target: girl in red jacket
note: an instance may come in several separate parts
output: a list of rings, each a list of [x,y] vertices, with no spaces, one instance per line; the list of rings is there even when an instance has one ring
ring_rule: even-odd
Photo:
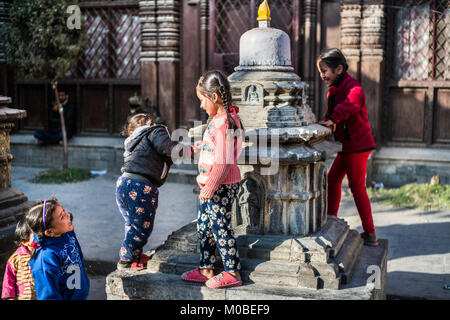
[[[327,112],[325,118],[318,123],[332,128],[335,140],[342,143],[342,152],[339,152],[328,174],[328,215],[337,215],[341,198],[341,188],[343,177],[347,176],[357,209],[361,219],[364,231],[361,235],[364,240],[365,245],[378,246],[378,241],[375,233],[370,202],[366,189],[366,171],[368,158],[375,145],[368,119],[365,94],[359,82],[347,73],[348,66],[344,56],[339,49],[330,49],[323,52],[317,60],[317,66],[321,76],[329,89],[327,96],[328,100]]]

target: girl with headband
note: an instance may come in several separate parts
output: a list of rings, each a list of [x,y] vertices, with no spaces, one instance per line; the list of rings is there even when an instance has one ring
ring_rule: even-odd
[[[51,198],[48,200],[41,201],[31,208],[25,217],[26,222],[39,239],[39,248],[37,248],[30,261],[30,265],[35,283],[35,287],[38,300],[84,300],[88,297],[90,286],[90,282],[85,271],[82,251],[75,234],[72,222],[73,217],[71,213],[67,212],[58,202],[56,198]]]

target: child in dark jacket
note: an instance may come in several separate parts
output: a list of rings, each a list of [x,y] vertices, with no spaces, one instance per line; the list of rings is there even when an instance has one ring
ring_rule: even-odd
[[[151,234],[158,203],[159,187],[165,183],[172,161],[172,156],[181,157],[192,154],[192,146],[186,146],[171,140],[167,127],[154,123],[150,114],[141,113],[130,117],[121,134],[128,135],[124,143],[125,150],[124,155],[124,163],[121,169],[123,175],[118,178],[116,185],[116,202],[125,220],[125,237],[119,252],[120,259],[117,265],[117,269],[125,269],[140,270],[145,268],[149,257],[141,253]]]
[[[56,198],[50,198],[49,200],[41,201],[30,209],[25,218],[27,223],[39,239],[39,248],[37,248],[30,261],[30,265],[35,283],[36,292],[38,300],[84,300],[88,297],[90,286],[90,282],[85,271],[82,251],[75,234],[72,222],[73,216],[62,207],[58,202]]]
[[[361,235],[365,245],[377,246],[378,242],[375,232],[370,203],[366,189],[366,175],[367,161],[371,152],[376,147],[371,132],[366,104],[366,98],[363,90],[359,82],[347,73],[348,66],[344,56],[339,49],[329,49],[322,53],[317,61],[317,66],[322,78],[329,88],[327,96],[328,100],[327,112],[324,120],[318,123],[331,127],[334,133],[335,140],[342,143],[342,152],[339,152],[328,174],[328,194],[327,201],[328,215],[337,216],[341,197],[341,187],[343,178],[347,175],[349,183],[364,231]]]

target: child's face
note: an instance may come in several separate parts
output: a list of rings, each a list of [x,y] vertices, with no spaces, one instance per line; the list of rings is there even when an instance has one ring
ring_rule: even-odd
[[[70,213],[65,210],[59,203],[53,211],[52,219],[53,218],[51,227],[46,230],[45,233],[47,236],[54,237],[58,237],[65,233],[73,230],[74,228],[71,219]]]
[[[196,91],[197,96],[200,101],[200,108],[205,110],[206,112],[209,116],[217,114],[218,107],[216,105],[217,101],[214,101],[210,98],[206,96],[201,93],[199,87],[198,88],[197,86]],[[218,100],[216,96],[217,96],[217,94],[213,94],[213,99]]]
[[[34,237],[32,232],[29,237],[28,241],[25,242],[25,241],[20,242],[24,245],[31,245],[32,241],[33,243]]]
[[[339,75],[342,73],[343,69],[342,65],[340,65],[335,69],[330,68],[326,63],[321,60],[320,59],[317,63],[317,67],[321,77],[328,87],[331,87]]]

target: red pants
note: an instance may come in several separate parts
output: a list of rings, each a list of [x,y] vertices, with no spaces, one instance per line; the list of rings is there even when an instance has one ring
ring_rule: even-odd
[[[359,153],[339,153],[333,163],[328,175],[328,191],[327,214],[337,216],[341,198],[341,189],[342,181],[346,174],[349,182],[349,186],[353,195],[356,206],[361,219],[363,228],[366,233],[375,233],[372,215],[370,201],[367,194],[366,187],[366,177],[367,161],[371,151]]]

